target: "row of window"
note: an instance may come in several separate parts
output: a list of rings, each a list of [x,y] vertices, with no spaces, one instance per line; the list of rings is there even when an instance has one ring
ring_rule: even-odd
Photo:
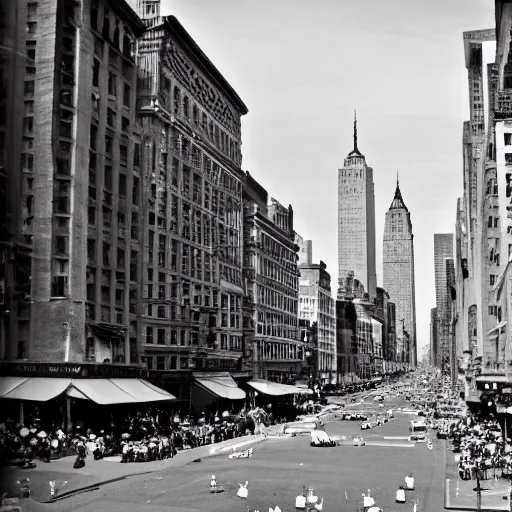
[[[244,265],[253,268],[257,275],[261,275],[289,287],[296,289],[298,284],[297,269],[296,265],[290,262],[286,262],[282,260],[277,263],[259,254],[254,253],[246,253],[244,257]]]
[[[196,329],[175,329],[163,327],[158,327],[146,326],[143,343],[147,344],[151,344],[175,346],[185,347],[192,346],[199,346],[200,342],[204,343],[205,340],[200,340],[200,332]],[[233,351],[238,351],[242,350],[242,338],[239,336],[221,333],[216,333],[211,344],[212,348]]]
[[[278,309],[297,315],[298,311],[298,302],[297,298],[288,296],[279,291],[257,283],[256,288],[257,295],[256,293],[257,301],[254,303]]]
[[[263,361],[282,360],[303,360],[304,356],[303,349],[294,344],[270,342],[258,342],[258,359]]]
[[[230,158],[237,164],[241,164],[240,146],[238,142],[231,137],[211,119],[205,112],[201,111],[195,102],[191,105],[191,101],[187,94],[182,94],[181,89],[176,85],[172,91],[172,110],[175,115],[181,115],[192,122],[196,126],[200,128],[206,134],[219,150]],[[166,78],[162,76],[161,85],[162,94],[161,96],[164,100],[164,106],[169,107],[168,100],[170,93],[170,81]]]
[[[146,356],[142,358],[142,362],[146,364],[148,370],[184,370],[198,367],[197,364],[196,358],[192,357],[175,355],[167,356],[160,355],[158,356]],[[236,369],[238,361],[229,359],[209,358],[200,362],[203,370],[219,370],[232,371]]]

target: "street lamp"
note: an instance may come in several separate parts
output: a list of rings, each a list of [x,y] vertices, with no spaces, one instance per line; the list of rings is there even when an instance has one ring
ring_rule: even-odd
[[[477,484],[473,491],[476,492],[477,502],[477,509],[476,507],[477,512],[481,512],[482,508],[481,509],[482,502],[481,504],[482,498],[482,491],[486,491],[490,489],[486,488],[482,488],[480,484],[480,477],[479,473],[480,469],[479,464],[477,467],[476,476]]]

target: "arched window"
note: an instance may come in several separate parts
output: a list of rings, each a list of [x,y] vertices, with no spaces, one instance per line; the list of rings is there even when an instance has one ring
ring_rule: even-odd
[[[193,120],[194,124],[198,125],[199,123],[199,111],[197,107],[194,103],[192,112],[193,118]]]
[[[133,49],[132,51],[133,41],[132,39],[129,35],[125,33],[123,37],[123,43],[122,52],[124,56],[125,57],[131,59],[133,58]]]
[[[116,27],[114,31],[113,39],[113,43],[118,49],[120,46],[120,32],[118,24],[118,21],[116,21]]]
[[[108,9],[105,9],[104,20],[103,22],[102,33],[103,38],[108,41],[110,40],[110,26],[109,13]]]

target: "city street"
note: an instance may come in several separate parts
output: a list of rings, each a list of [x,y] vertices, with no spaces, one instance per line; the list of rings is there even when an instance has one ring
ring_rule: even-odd
[[[368,431],[360,432],[358,422],[334,420],[325,427],[331,435],[363,435],[368,444],[364,447],[343,446],[331,448],[314,448],[309,446],[309,436],[270,438],[254,447],[253,458],[236,460],[228,458],[228,451],[176,468],[170,468],[149,474],[141,475],[103,486],[98,490],[75,495],[44,507],[58,512],[66,510],[127,512],[138,510],[179,512],[204,510],[207,502],[210,510],[229,512],[244,511],[246,506],[254,510],[266,510],[277,505],[284,511],[295,510],[295,498],[304,486],[312,486],[318,496],[324,498],[324,510],[356,510],[362,506],[362,494],[370,489],[377,505],[388,511],[412,510],[415,500],[418,505],[418,511],[437,512],[443,509],[445,466],[444,442],[435,441],[433,450],[429,450],[425,444],[410,447],[406,438],[411,415],[398,412],[395,421]],[[416,480],[416,491],[407,493],[406,505],[395,504],[395,491],[404,481],[404,477],[412,471]],[[225,487],[225,493],[213,495],[208,491],[212,474],[216,476],[218,485]],[[238,483],[248,481],[249,496],[246,502],[237,497]],[[371,402],[349,408],[371,412],[377,407]],[[386,403],[386,408],[397,404]]]

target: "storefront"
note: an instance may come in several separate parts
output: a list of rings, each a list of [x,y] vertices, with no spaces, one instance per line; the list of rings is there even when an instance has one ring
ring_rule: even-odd
[[[72,405],[75,404],[75,412],[90,410],[90,403],[100,406],[142,404],[157,402],[171,401],[175,399],[173,395],[149,382],[151,376],[148,371],[139,367],[132,367],[108,364],[38,363],[0,363],[0,396],[6,410],[12,415],[14,403],[18,409],[20,423],[25,423],[25,413],[36,410],[45,413],[56,421],[70,425],[73,418]]]
[[[229,372],[193,372],[193,384],[191,389],[190,406],[192,414],[202,410],[207,414],[227,410],[239,410],[243,407],[246,396],[246,392],[239,388],[236,382],[231,376]]]

